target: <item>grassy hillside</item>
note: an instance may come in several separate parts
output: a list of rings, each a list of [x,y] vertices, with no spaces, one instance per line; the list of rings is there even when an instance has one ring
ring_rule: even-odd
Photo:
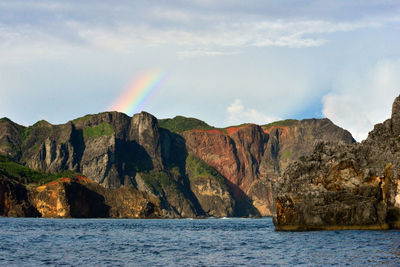
[[[283,127],[287,126],[291,126],[297,123],[298,121],[299,120],[291,119],[286,119],[288,120],[283,120],[274,122],[264,125],[262,125],[263,127],[268,128],[274,126],[278,126],[279,128],[279,126]]]
[[[215,169],[208,165],[202,160],[194,156],[190,155],[186,158],[186,167],[188,171],[190,180],[195,180],[203,177],[208,178],[212,178],[220,184],[223,188],[227,189],[227,187],[224,179]]]
[[[34,170],[22,165],[15,162],[4,156],[0,155],[0,176],[4,176],[13,179],[17,180],[23,183],[29,184],[33,183],[38,184],[44,184],[62,177],[67,177],[72,178],[77,176],[78,174],[70,171],[66,171],[58,173],[47,173],[40,171]]]
[[[248,123],[244,123],[239,125],[230,126],[223,128],[219,128],[208,125],[206,122],[193,118],[181,116],[177,116],[171,119],[162,119],[158,120],[158,124],[160,128],[163,128],[175,133],[181,133],[188,130],[198,129],[201,130],[213,130],[211,129],[219,130],[226,133],[226,129],[232,127],[240,127],[248,125]],[[283,120],[274,122],[267,124],[261,126],[267,128],[274,126],[280,126],[282,127],[287,126],[291,126],[299,122],[298,120],[292,119]]]
[[[214,129],[216,128],[209,125],[203,121],[194,118],[190,118],[181,116],[177,116],[171,119],[162,119],[158,120],[159,127],[162,128],[166,129],[172,132],[179,133],[189,130],[195,129],[206,130]]]
[[[83,136],[85,139],[95,137],[104,136],[111,136],[114,132],[113,126],[108,123],[101,123],[101,124],[91,127],[87,127],[83,129]]]

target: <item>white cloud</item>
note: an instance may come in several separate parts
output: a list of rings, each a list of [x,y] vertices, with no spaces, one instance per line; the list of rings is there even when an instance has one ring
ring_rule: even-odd
[[[363,141],[367,136],[369,131],[372,130],[374,124],[382,122],[391,116],[391,109],[393,100],[400,92],[400,60],[382,60],[373,67],[360,74],[350,74],[345,77],[339,78],[332,92],[323,97],[323,114],[335,123],[344,128],[349,130],[357,141]]]
[[[245,47],[288,47],[295,48],[320,46],[328,42],[327,34],[338,32],[348,32],[363,28],[378,27],[389,21],[387,19],[363,20],[352,22],[336,22],[308,19],[266,19],[258,17],[249,21],[247,16],[239,17],[237,21],[232,22],[230,17],[222,17],[218,14],[201,14],[194,13],[186,14],[182,11],[171,8],[165,11],[165,14],[161,16],[159,11],[152,11],[154,16],[150,16],[153,20],[139,16],[137,21],[122,19],[118,22],[100,23],[92,19],[85,20],[81,17],[72,17],[67,20],[51,19],[45,23],[39,19],[36,23],[0,23],[0,47],[8,49],[8,53],[12,54],[25,49],[28,53],[38,53],[42,51],[47,51],[46,46],[54,49],[58,47],[84,47],[105,49],[113,52],[130,53],[134,51],[138,45],[146,46],[173,45],[184,47],[188,51],[198,51],[194,53],[182,52],[186,56],[219,55],[233,53],[224,50]],[[48,6],[62,12],[62,6]],[[67,6],[63,8],[68,10],[72,8]],[[210,51],[219,51],[214,53]]]
[[[32,60],[41,60],[51,58],[58,58],[72,53],[72,51],[78,47],[77,42],[67,41],[63,37],[52,34],[32,26],[27,25],[19,26],[8,26],[0,23],[0,63],[21,63]]]
[[[232,124],[253,123],[261,125],[276,121],[281,119],[273,116],[266,115],[254,109],[248,109],[244,107],[242,101],[239,99],[235,99],[235,101],[228,107],[227,107],[226,111],[228,114],[228,120],[229,124],[234,125]]]
[[[109,27],[103,26],[100,27],[76,21],[67,23],[69,27],[78,34],[81,39],[94,46],[125,52],[133,50],[136,44],[157,45],[163,45],[167,44],[172,45],[196,47],[196,51],[200,46],[204,52],[210,47],[267,47],[271,46],[300,48],[301,47],[311,47],[320,46],[326,43],[326,39],[319,36],[322,34],[353,31],[362,28],[377,27],[382,24],[375,22],[364,21],[344,23],[338,23],[326,21],[302,20],[298,21],[282,20],[264,20],[249,22],[244,22],[230,23],[226,21],[212,23],[215,18],[201,28],[185,28],[173,26],[158,28],[144,22],[138,25],[126,24],[120,24]],[[196,53],[202,56],[204,53]]]
[[[224,51],[206,50],[185,50],[187,51],[183,51],[177,52],[178,56],[182,59],[192,58],[202,56],[225,56],[236,55],[240,53],[241,52],[233,51]]]

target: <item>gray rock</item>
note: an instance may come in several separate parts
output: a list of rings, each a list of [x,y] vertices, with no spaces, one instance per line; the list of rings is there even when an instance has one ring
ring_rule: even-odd
[[[399,214],[400,202],[399,177],[400,173],[400,140],[399,136],[400,122],[400,97],[397,97],[393,105],[392,118],[374,127],[365,141],[352,145],[324,142],[317,144],[312,154],[290,164],[278,181],[276,201],[277,205],[277,211],[274,217],[274,222],[276,229],[281,230],[352,229],[375,229],[400,228],[400,218]]]

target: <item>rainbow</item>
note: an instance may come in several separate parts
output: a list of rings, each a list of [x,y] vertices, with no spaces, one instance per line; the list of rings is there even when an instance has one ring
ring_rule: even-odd
[[[127,88],[124,93],[117,98],[110,107],[109,110],[111,110],[123,112],[129,115],[132,115],[142,110],[143,107],[147,104],[154,94],[156,90],[160,85],[166,76],[166,72],[159,70],[152,70],[144,73],[135,79],[133,81]]]

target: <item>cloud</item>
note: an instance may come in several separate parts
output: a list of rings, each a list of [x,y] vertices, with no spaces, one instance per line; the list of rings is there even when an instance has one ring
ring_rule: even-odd
[[[202,56],[225,56],[236,55],[240,53],[241,52],[235,51],[224,51],[206,50],[185,50],[187,51],[183,51],[177,52],[178,56],[182,59],[192,58]]]
[[[251,123],[260,124],[260,125],[269,123],[275,121],[280,120],[280,118],[266,115],[254,109],[248,109],[244,107],[242,101],[239,99],[235,99],[233,103],[231,105],[227,107],[226,111],[228,115],[228,121],[232,126],[232,124]]]
[[[215,21],[211,17],[211,23],[209,22],[201,28],[188,28],[180,26],[172,25],[168,27],[155,27],[149,23],[142,22],[137,25],[127,24],[112,25],[112,27],[102,26],[101,27],[81,22],[69,22],[68,25],[79,37],[87,43],[97,47],[107,48],[118,51],[126,52],[134,49],[136,45],[142,44],[149,45],[174,45],[188,47],[196,47],[198,51],[207,51],[211,47],[229,48],[250,47],[286,47],[295,48],[320,46],[328,42],[323,35],[338,32],[349,32],[362,28],[377,27],[382,25],[376,22],[362,21],[358,22],[340,23],[325,21],[303,20],[296,21],[286,20],[263,20],[251,22],[238,22],[234,23]],[[203,56],[205,52],[196,54]],[[198,50],[199,46],[203,49]]]
[[[400,92],[400,60],[381,60],[372,67],[364,71],[364,73],[358,74],[351,73],[339,78],[332,92],[323,97],[323,114],[335,123],[344,128],[349,130],[357,141],[363,141],[367,136],[369,131],[372,130],[374,124],[382,122],[391,116],[391,109],[393,100]]]
[[[0,14],[7,14],[6,19],[0,19],[0,48],[9,48],[9,53],[26,49],[27,53],[38,53],[37,50],[46,50],[46,47],[60,48],[71,47],[83,47],[105,49],[113,52],[130,53],[135,51],[138,46],[145,46],[172,45],[184,47],[184,56],[219,55],[233,53],[229,50],[249,47],[285,47],[296,48],[321,46],[330,41],[328,34],[340,32],[349,32],[365,28],[378,27],[389,22],[388,18],[362,19],[347,21],[323,20],[310,17],[301,18],[291,17],[273,18],[259,14],[254,10],[250,12],[240,11],[241,4],[223,3],[237,15],[226,14],[221,6],[217,4],[208,9],[203,6],[183,4],[179,2],[169,5],[162,4],[158,6],[138,2],[128,5],[119,3],[112,7],[103,3],[95,7],[81,3],[72,4],[64,2],[57,4],[48,1],[44,1],[37,5],[30,1],[20,1],[13,4],[0,4]],[[28,19],[24,19],[25,13],[29,10],[32,14]],[[98,14],[107,14],[102,17]],[[214,53],[210,51],[219,51]]]

